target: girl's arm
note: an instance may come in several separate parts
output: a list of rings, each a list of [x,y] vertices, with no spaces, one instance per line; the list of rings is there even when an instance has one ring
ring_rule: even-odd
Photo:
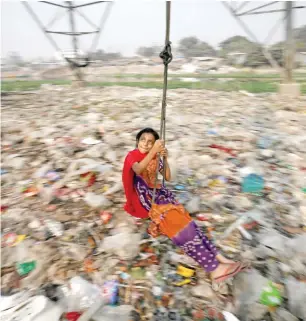
[[[166,181],[170,181],[171,179],[171,172],[169,164],[167,160],[167,158],[165,158],[164,167],[165,165],[165,179]],[[163,176],[163,170],[162,168],[161,173]]]
[[[151,150],[148,154],[142,161],[138,163],[139,162],[134,163],[132,167],[133,171],[138,175],[140,175],[145,169],[148,165],[151,160],[155,157],[156,153],[153,153],[155,152]]]
[[[166,181],[170,181],[171,179],[171,172],[169,164],[167,158],[168,160],[168,152],[166,148],[164,148],[164,150],[160,153],[161,157],[164,157],[165,161],[163,165],[165,166],[165,179]],[[163,176],[163,170],[162,168],[161,173]]]
[[[138,175],[142,173],[148,165],[149,163],[156,155],[158,153],[164,148],[163,145],[163,141],[159,140],[157,140],[152,148],[149,152],[147,156],[140,162],[134,163],[132,167],[133,171]]]

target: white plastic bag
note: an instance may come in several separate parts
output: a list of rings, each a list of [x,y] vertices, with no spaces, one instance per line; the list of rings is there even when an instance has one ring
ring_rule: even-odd
[[[65,306],[65,310],[68,312],[75,311],[84,311],[91,307],[96,302],[102,300],[101,290],[98,286],[91,283],[81,277],[77,276],[70,280],[68,286],[62,286],[61,291],[63,294],[63,298],[61,303]]]

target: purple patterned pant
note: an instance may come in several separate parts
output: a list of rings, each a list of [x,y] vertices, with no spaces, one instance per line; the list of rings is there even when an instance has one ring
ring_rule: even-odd
[[[208,272],[215,270],[219,264],[218,260],[216,259],[217,251],[216,247],[213,244],[204,234],[194,221],[192,221],[172,239],[175,245],[176,245],[183,249],[185,253],[191,257]]]
[[[172,239],[175,245],[176,245],[183,249],[185,253],[194,259],[198,263],[208,272],[210,272],[216,269],[219,263],[216,258],[217,250],[213,244],[204,234],[194,221],[192,221]],[[134,181],[134,185],[140,201],[143,207],[148,211],[150,211],[152,203],[153,189],[149,188],[145,181],[139,176],[135,175]],[[155,200],[156,204],[178,204],[172,192],[162,186],[161,188],[156,190],[156,198]]]

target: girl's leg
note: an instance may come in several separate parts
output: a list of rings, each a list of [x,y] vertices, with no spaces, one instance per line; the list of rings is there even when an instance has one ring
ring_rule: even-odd
[[[175,244],[184,250],[185,253],[191,257],[204,268],[206,272],[211,273],[212,278],[218,281],[218,279],[222,280],[225,278],[231,277],[240,271],[241,265],[240,263],[222,263],[217,259],[218,255],[217,250],[215,246],[205,235],[196,224],[193,220],[187,226],[174,237],[172,239]],[[221,259],[223,258],[221,255]]]
[[[216,257],[217,255],[217,251],[215,247],[199,228],[193,220],[189,224],[174,237],[172,239],[175,244],[184,250],[185,253],[190,256],[204,268],[208,273],[214,270],[218,267],[219,263]]]
[[[216,255],[216,259],[221,263],[230,264],[232,264],[237,263],[232,260],[228,259],[219,253],[218,253],[216,248],[214,244],[209,240],[208,240],[206,236],[198,226],[196,224],[197,228],[196,226],[197,231],[203,240],[203,241],[206,245],[209,250]]]
[[[151,209],[151,218],[158,217],[159,214],[158,225],[162,234],[167,235],[174,243],[176,245],[183,249],[185,253],[191,257],[209,273],[214,272],[211,277],[216,278],[230,276],[238,272],[241,263],[233,264],[228,264],[220,263],[217,258],[218,253],[215,246],[205,235],[197,225],[190,217],[189,213],[181,206],[177,206],[170,204],[165,205],[158,205]]]
[[[222,263],[228,264],[232,264],[236,263],[236,262],[225,257],[219,253],[218,253],[216,257],[219,262]]]

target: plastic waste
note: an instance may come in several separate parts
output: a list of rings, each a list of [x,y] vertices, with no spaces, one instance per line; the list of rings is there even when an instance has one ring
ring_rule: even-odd
[[[15,233],[11,232],[11,233],[4,234],[2,237],[2,241],[1,242],[3,247],[7,246],[12,247],[10,246],[15,246],[19,244],[21,242],[26,238],[26,235],[18,235]]]
[[[250,174],[243,179],[242,186],[242,192],[247,193],[257,193],[263,190],[264,186],[264,182],[263,178],[259,175],[255,174]]]
[[[211,130],[208,130],[207,134],[213,136],[218,135],[218,131],[214,129],[209,129]]]
[[[53,237],[54,236],[59,237],[63,235],[64,229],[62,224],[61,223],[51,219],[45,219],[44,221],[45,225]]]
[[[102,164],[96,161],[89,158],[84,158],[80,159],[77,159],[73,161],[72,161],[67,170],[67,174],[64,178],[64,180],[70,178],[74,176],[78,176],[87,173],[92,172],[99,173],[103,174],[108,172],[112,169],[112,165],[108,164]]]
[[[101,211],[100,214],[101,222],[102,220],[103,224],[108,224],[112,217],[112,214],[109,212],[105,211]]]
[[[253,269],[247,273],[240,273],[235,277],[233,282],[234,284],[234,291],[233,293],[236,299],[240,304],[240,310],[235,313],[239,316],[249,311],[245,309],[247,309],[257,302],[259,301],[262,292],[266,285],[268,284],[269,280],[261,275],[257,270]]]
[[[115,321],[113,320],[122,321],[130,321],[131,319],[131,314],[134,309],[133,306],[129,305],[122,305],[118,306],[105,306],[99,309],[91,318],[94,321]],[[80,321],[86,321],[84,320],[77,320]]]
[[[269,307],[273,307],[278,306],[282,303],[282,297],[279,290],[277,288],[274,284],[270,281],[268,285],[264,287],[264,288],[260,296],[260,303],[265,305]]]
[[[82,140],[83,145],[84,144],[89,145],[95,145],[100,143],[103,141],[97,140],[91,137],[88,137]]]
[[[242,225],[249,220],[247,215],[243,215],[243,216],[239,218],[227,228],[224,232],[221,237],[222,239],[226,239],[233,231]]]
[[[176,272],[177,274],[188,278],[194,276],[195,272],[196,271],[192,268],[187,267],[180,264],[180,265],[177,266],[177,272]]]
[[[89,249],[86,248],[86,247],[70,242],[65,243],[63,242],[61,247],[59,249],[60,253],[67,258],[70,258],[76,261],[83,261],[89,253]]]
[[[137,280],[141,279],[144,279],[146,275],[146,272],[143,268],[139,267],[132,267],[130,271],[129,272],[131,278],[132,276],[132,278]]]
[[[1,303],[0,307],[0,311],[4,311],[12,308],[17,305],[24,302],[25,301],[30,297],[32,293],[29,291],[21,291],[11,295],[1,295],[0,297]]]
[[[0,208],[0,212],[4,212],[10,207],[6,205],[5,205],[1,205]]]
[[[55,189],[53,187],[49,186],[41,186],[39,190],[39,194],[42,200],[48,204],[53,200],[56,194]]]
[[[132,259],[139,254],[139,243],[141,239],[141,234],[132,233],[128,233],[124,232],[125,233],[119,233],[115,235],[111,236],[105,237],[99,249],[108,253],[114,253],[122,259],[127,260]]]
[[[1,176],[8,173],[8,171],[4,169],[1,168],[0,170],[0,174]]]
[[[186,209],[189,213],[193,213],[201,211],[200,210],[200,198],[198,197],[193,197],[186,205]]]
[[[182,191],[186,189],[184,185],[175,185],[175,187],[174,188],[179,191]]]
[[[30,253],[28,243],[25,241],[18,243],[15,248],[16,248],[15,257],[15,262],[19,264],[30,261],[29,260],[29,255]]]
[[[239,171],[240,176],[244,178],[245,177],[251,174],[254,174],[254,169],[253,169],[249,167],[241,167],[243,168],[239,168],[238,173]]]
[[[31,184],[29,186],[25,186],[22,190],[23,195],[26,197],[30,197],[35,196],[39,194],[39,189],[35,186]]]
[[[258,147],[262,149],[266,149],[271,147],[273,143],[273,142],[270,138],[266,137],[263,137],[259,139],[257,143]]]
[[[220,145],[213,144],[209,146],[210,148],[217,149],[221,151],[225,151],[224,152],[229,154],[234,157],[236,156],[236,154],[233,150],[232,148],[228,148]]]
[[[76,91],[68,86],[45,86],[41,90],[28,93],[11,93],[2,97],[3,109],[2,130],[3,138],[1,167],[10,173],[1,172],[3,200],[9,207],[2,216],[2,241],[7,233],[28,234],[28,238],[15,246],[3,248],[2,276],[6,292],[19,286],[10,280],[15,276],[16,265],[36,261],[37,267],[25,279],[17,278],[20,284],[27,280],[30,287],[46,282],[60,283],[65,288],[71,277],[78,275],[98,286],[101,298],[103,285],[107,280],[120,279],[118,303],[133,304],[143,319],[153,321],[154,306],[166,305],[165,318],[169,320],[168,313],[174,305],[185,320],[193,320],[191,316],[194,309],[205,309],[204,302],[220,304],[219,298],[210,300],[208,295],[193,296],[193,291],[206,277],[203,270],[168,239],[162,236],[154,240],[145,232],[148,221],[143,219],[142,226],[133,224],[133,219],[121,210],[125,200],[120,176],[124,158],[131,147],[132,138],[148,118],[154,128],[160,126],[155,110],[160,91],[156,89],[149,90],[121,88],[113,87],[107,90],[87,87]],[[241,256],[252,262],[253,271],[260,270],[260,275],[247,271],[238,274],[233,281],[235,286],[220,286],[220,295],[225,296],[233,293],[234,307],[227,303],[240,319],[265,320],[268,307],[258,301],[269,280],[286,284],[288,276],[295,275],[296,281],[286,294],[289,299],[281,307],[306,320],[303,314],[305,269],[305,239],[280,237],[292,232],[286,227],[296,228],[302,235],[306,220],[304,152],[306,148],[304,115],[292,109],[303,109],[303,99],[292,100],[289,104],[273,94],[257,95],[252,99],[235,91],[226,93],[206,91],[204,104],[203,93],[193,91],[191,99],[185,100],[186,89],[179,89],[172,93],[174,104],[167,107],[177,110],[180,117],[173,114],[168,120],[167,141],[170,165],[174,180],[166,183],[167,188],[174,189],[177,200],[193,208],[197,224],[206,229],[207,235],[214,238],[219,249],[230,259],[239,260]],[[260,190],[260,199],[248,191],[241,194],[243,184],[250,174],[259,175],[264,181],[264,189]],[[83,200],[87,192],[106,197],[111,204],[110,208],[93,207]],[[65,233],[56,240],[44,223],[44,218],[60,222]],[[81,309],[72,305],[66,312],[81,312],[84,319],[91,306]],[[30,249],[19,259],[15,251],[23,242]],[[88,233],[78,232],[81,225],[96,235],[94,242]],[[24,183],[25,193],[21,195],[18,180],[33,179]],[[120,320],[121,313],[113,314],[111,320]],[[127,320],[139,321],[140,317],[126,316]],[[198,288],[198,294],[204,294],[207,287]],[[177,267],[183,264],[188,266],[187,272]],[[143,114],[138,112],[144,104],[155,108],[142,108]],[[100,206],[100,199],[95,199],[93,206]],[[11,246],[17,239],[8,237]],[[195,267],[196,273],[189,272],[190,266]],[[268,264],[271,257],[276,258],[272,265]],[[169,293],[168,299],[163,301],[164,293]],[[138,232],[140,236],[134,238],[134,232]],[[178,125],[182,131],[174,130]]]
[[[16,264],[16,268],[19,275],[22,276],[29,274],[32,271],[36,268],[36,261],[29,261],[31,262],[18,263]]]
[[[96,208],[107,208],[111,206],[112,204],[105,196],[101,195],[98,195],[90,192],[86,194],[84,198],[85,202],[91,207]]]
[[[282,308],[278,308],[275,312],[276,313],[272,313],[273,319],[273,321],[298,321],[300,320],[288,311]]]
[[[288,297],[289,309],[292,314],[301,319],[304,320],[306,319],[306,308],[305,304],[306,300],[306,284],[305,282],[301,282],[297,280],[291,276],[289,276],[286,281],[285,283],[287,295]]]
[[[81,181],[85,181],[87,183],[87,187],[89,187],[93,185],[95,183],[96,179],[96,173],[94,172],[87,172],[89,173],[85,173],[80,175],[81,179]]]
[[[209,221],[210,217],[209,215],[205,214],[197,214],[196,216],[197,220],[202,221]]]
[[[48,163],[44,165],[38,169],[36,171],[33,176],[35,178],[43,178],[47,172],[51,170],[52,168],[52,164],[50,163]]]
[[[265,230],[267,231],[263,231],[257,235],[257,237],[260,243],[269,248],[278,251],[283,254],[285,254],[286,250],[286,244],[290,245],[289,240],[289,239],[275,230]]]
[[[65,308],[66,311],[82,311],[86,310],[92,306],[97,302],[102,302],[101,288],[100,287],[89,282],[79,276],[76,276],[69,280],[68,286],[61,286],[60,290],[62,294],[62,298],[61,303]]]
[[[43,285],[40,290],[41,294],[47,297],[52,301],[56,302],[60,300],[59,286],[61,285],[51,283],[47,283]]]
[[[118,183],[116,183],[104,193],[105,196],[110,195],[111,195],[118,192],[122,190],[122,183],[120,182]]]
[[[108,281],[104,283],[102,287],[102,296],[105,303],[106,304],[114,305],[117,303],[118,299],[118,282],[116,281]]]
[[[38,294],[37,296],[33,296],[10,309],[6,310],[1,313],[1,321],[10,321],[12,320],[17,321],[31,321],[35,320],[54,321],[59,321],[63,311],[61,306],[53,302],[47,298]]]
[[[54,171],[49,171],[43,176],[50,181],[54,182],[59,180],[61,177],[58,172]]]
[[[246,231],[244,227],[240,226],[239,225],[238,229],[240,232],[246,239],[251,240],[253,239],[252,235],[248,232]]]
[[[231,313],[226,311],[224,311],[222,312],[224,316],[226,321],[241,321]]]
[[[79,312],[67,312],[69,313],[65,313],[65,317],[67,320],[68,321],[77,321],[80,317],[82,314]]]

